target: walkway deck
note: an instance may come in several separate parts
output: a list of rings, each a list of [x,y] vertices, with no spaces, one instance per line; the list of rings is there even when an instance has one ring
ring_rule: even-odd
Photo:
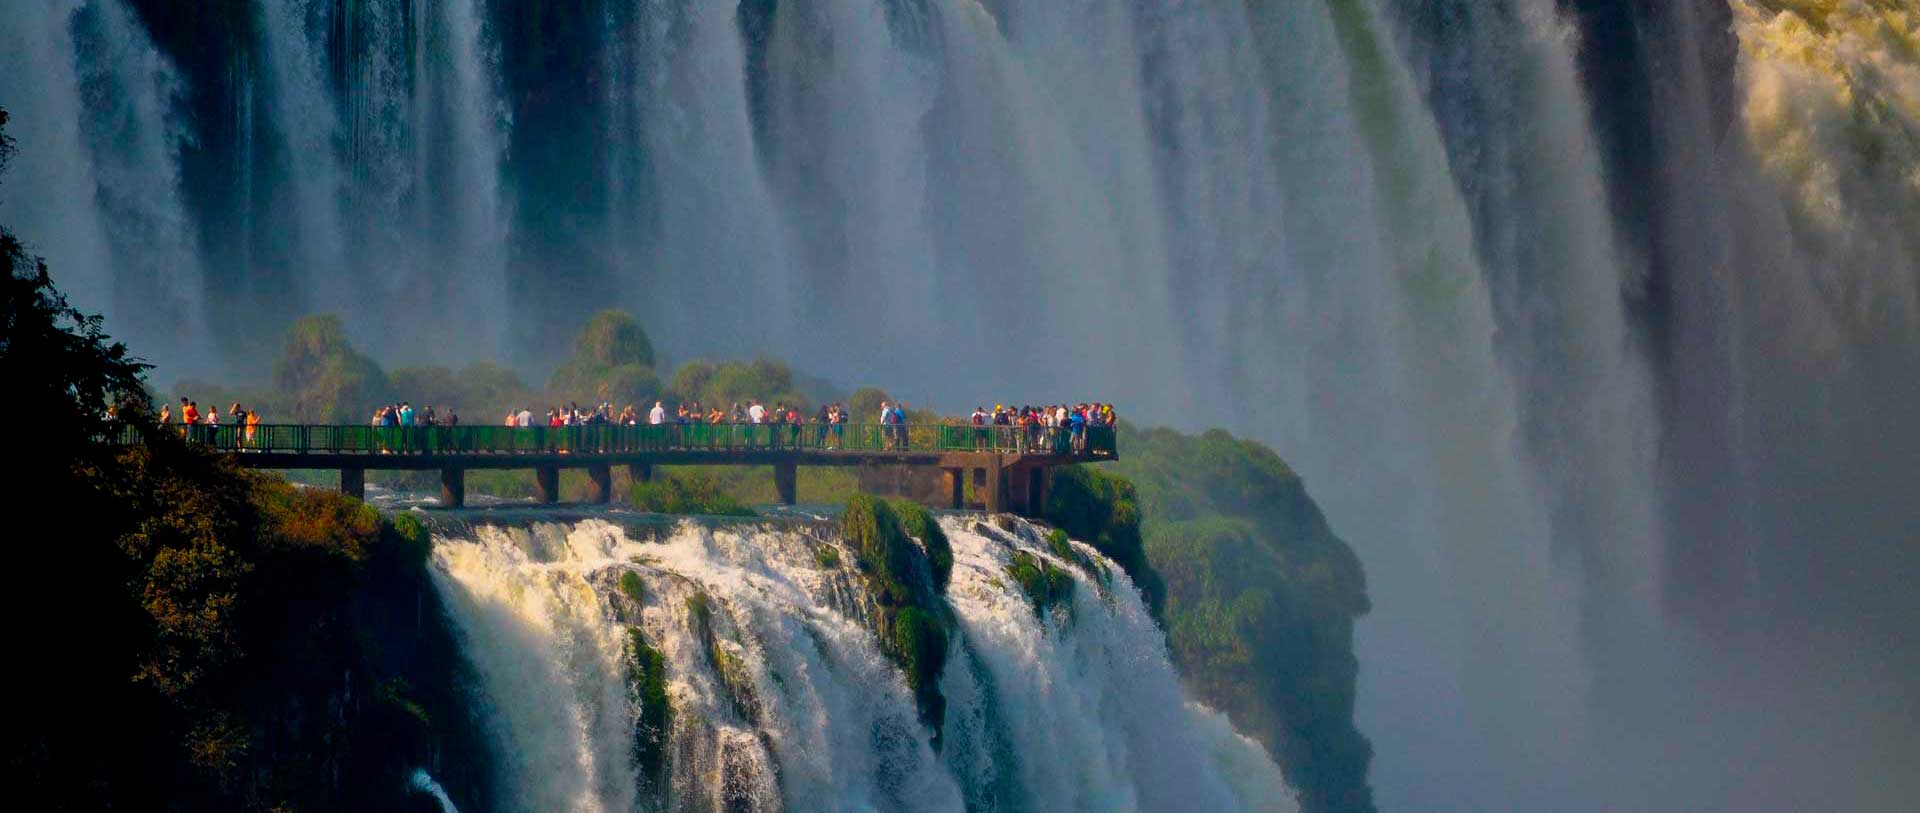
[[[442,506],[464,505],[464,472],[469,469],[534,469],[541,502],[557,502],[559,469],[585,468],[593,483],[593,501],[606,502],[611,496],[611,465],[627,465],[635,482],[649,481],[653,465],[772,465],[781,502],[795,503],[797,466],[924,466],[945,469],[951,482],[951,507],[963,507],[964,483],[969,472],[986,510],[1037,513],[1044,501],[1051,466],[1118,459],[1113,428],[1089,427],[1080,439],[1063,430],[961,425],[669,424],[656,426],[611,425],[519,428],[499,426],[380,427],[348,425],[187,426],[190,438],[231,454],[243,466],[262,469],[338,469],[343,493],[363,496],[365,470],[442,470]]]

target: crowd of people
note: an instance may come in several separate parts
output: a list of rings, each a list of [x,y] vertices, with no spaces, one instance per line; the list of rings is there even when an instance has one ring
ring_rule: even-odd
[[[371,426],[378,427],[459,426],[459,416],[450,406],[444,413],[438,413],[431,404],[425,405],[423,410],[416,411],[408,402],[403,401],[398,403],[385,405],[377,409],[371,420]]]
[[[987,427],[1017,427],[1024,430],[1021,434],[1024,448],[1058,447],[1063,443],[1074,452],[1085,452],[1088,445],[1090,427],[1115,427],[1117,419],[1111,404],[1092,402],[1069,406],[1060,404],[1037,407],[1029,405],[1013,408],[999,403],[990,411],[979,405],[969,418],[970,425],[978,427],[976,445],[984,446],[989,441]]]
[[[810,418],[797,405],[779,401],[770,406],[753,399],[732,402],[728,407],[703,405],[699,400],[681,401],[670,410],[659,400],[643,413],[630,403],[618,411],[610,401],[583,410],[578,403],[548,409],[542,417],[526,407],[508,411],[502,425],[509,427],[755,425],[784,426],[786,430],[766,433],[768,441],[800,444],[804,427],[812,426],[814,445],[831,451],[844,445],[847,424],[870,422],[879,426],[881,447],[892,451],[911,447],[907,408],[903,402],[883,400],[870,420],[857,420],[851,409],[838,402],[821,405]],[[1006,442],[991,427],[1017,428],[1012,437],[1020,450],[1087,451],[1090,428],[1116,426],[1117,419],[1112,404],[1089,402],[1070,405],[977,407],[966,421],[975,429],[975,446],[982,449]],[[161,425],[180,425],[191,438],[223,423],[244,428],[244,441],[251,443],[262,416],[236,402],[226,412],[224,422],[217,406],[203,410],[191,398],[181,397],[177,414],[170,405],[163,405],[158,417]],[[375,428],[458,427],[461,419],[452,407],[439,412],[432,404],[417,410],[406,400],[378,407],[369,422]]]
[[[187,397],[181,397],[178,414],[174,413],[170,404],[163,404],[158,415],[158,422],[163,426],[173,426],[177,424],[188,437],[199,437],[207,431],[203,427],[216,427],[222,424],[220,409],[215,404],[203,411],[197,402]],[[239,402],[234,402],[227,412],[226,424],[243,428],[243,438],[250,443],[254,438],[261,420],[258,412],[245,409]]]

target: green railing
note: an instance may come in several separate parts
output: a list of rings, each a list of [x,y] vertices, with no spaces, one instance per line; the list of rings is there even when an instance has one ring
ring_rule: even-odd
[[[237,425],[166,427],[222,451],[333,454],[606,454],[665,452],[739,453],[773,451],[839,452],[959,452],[1046,453],[1100,458],[1116,456],[1115,429],[1104,426],[1086,427],[1079,436],[1064,428],[927,424],[884,425],[740,424],[591,425],[558,427],[457,426],[381,427],[362,425],[262,425],[247,427]],[[139,443],[139,435],[129,427],[122,441]]]

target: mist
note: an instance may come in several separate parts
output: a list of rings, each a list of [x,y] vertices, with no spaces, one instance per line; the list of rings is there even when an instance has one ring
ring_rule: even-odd
[[[583,0],[296,0],[230,4],[74,0],[0,7],[0,97],[20,152],[0,191],[0,218],[46,259],[59,285],[157,367],[154,380],[261,378],[295,318],[332,311],[382,364],[491,360],[543,372],[589,315],[611,306],[635,313],[667,360],[780,356],[800,370],[958,413],[981,401],[1112,400],[1130,421],[1244,433],[1284,454],[1366,565],[1375,611],[1359,625],[1360,725],[1376,746],[1372,778],[1383,809],[1895,810],[1920,793],[1920,632],[1920,188],[1920,10],[1910,2],[1429,0],[1185,3],[1168,0]]]

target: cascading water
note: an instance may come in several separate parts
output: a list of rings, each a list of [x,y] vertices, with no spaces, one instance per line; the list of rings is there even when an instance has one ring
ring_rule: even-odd
[[[20,150],[6,180],[8,192],[0,201],[0,215],[31,249],[57,268],[73,304],[85,311],[113,315],[114,268],[107,236],[96,205],[97,184],[94,163],[86,148],[84,109],[76,67],[72,22],[81,2],[11,3],[0,11],[0,100],[12,118],[8,131]]]
[[[1045,401],[1097,393],[1136,418],[1253,434],[1286,454],[1367,563],[1376,612],[1358,631],[1361,724],[1375,738],[1384,806],[1459,809],[1651,804],[1891,807],[1919,790],[1880,767],[1916,750],[1899,728],[1920,654],[1910,622],[1920,438],[1920,250],[1914,243],[1918,19],[1907,0],[1149,2],[1145,0],[596,0],[580,3],[74,0],[0,5],[0,99],[21,149],[0,196],[0,217],[47,258],[63,288],[171,374],[209,342],[227,362],[263,365],[270,331],[308,310],[335,308],[387,358],[495,356],[504,336],[563,337],[593,308],[636,310],[670,358],[774,352],[804,369],[964,411],[984,392]],[[747,770],[780,746],[714,729],[702,746]],[[1748,763],[1793,764],[1776,787],[1742,782],[1717,749],[1731,740]],[[948,677],[992,676],[979,651],[966,651]]]
[[[1259,745],[1237,734],[1218,716],[1183,699],[1161,636],[1124,573],[1086,546],[1077,548],[1096,571],[1054,558],[1035,527],[1020,521],[1000,528],[970,517],[941,520],[956,559],[947,596],[958,625],[941,685],[949,703],[938,753],[905,682],[864,619],[872,601],[837,530],[809,523],[707,525],[690,521],[644,534],[601,519],[517,528],[481,526],[436,537],[433,572],[478,674],[513,799],[499,800],[506,809],[575,810],[1292,810],[1291,795]],[[1017,550],[1074,572],[1071,604],[1040,614],[1006,572]],[[665,684],[651,696],[641,687],[649,678]]]

